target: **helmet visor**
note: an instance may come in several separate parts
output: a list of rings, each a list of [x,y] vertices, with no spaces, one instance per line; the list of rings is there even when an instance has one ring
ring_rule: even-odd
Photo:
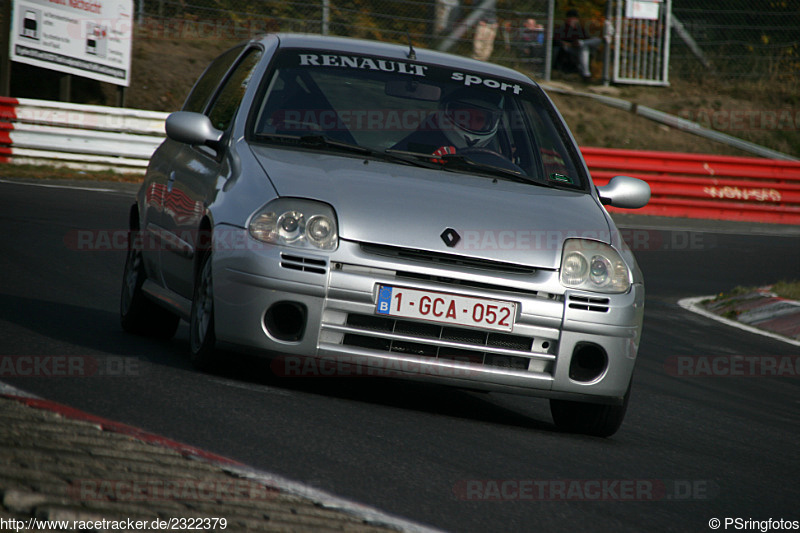
[[[491,133],[495,130],[500,119],[501,113],[499,109],[489,107],[473,101],[463,100],[453,100],[445,104],[444,108],[445,116],[456,126],[461,129],[470,133],[481,135]]]

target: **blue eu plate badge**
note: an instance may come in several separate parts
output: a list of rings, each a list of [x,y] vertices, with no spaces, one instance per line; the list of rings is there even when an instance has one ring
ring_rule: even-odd
[[[380,314],[389,314],[391,309],[392,287],[386,286],[381,285],[379,288],[376,311]]]

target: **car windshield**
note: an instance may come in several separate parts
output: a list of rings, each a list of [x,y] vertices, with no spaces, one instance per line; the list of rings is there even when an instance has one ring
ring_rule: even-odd
[[[578,158],[557,115],[538,87],[521,82],[443,66],[364,55],[289,49],[280,52],[273,63],[259,101],[252,132],[255,142],[290,144],[324,150],[335,150],[347,155],[370,155],[387,159],[413,161],[427,166],[466,171],[546,185],[586,190],[586,180],[579,166],[573,163]]]

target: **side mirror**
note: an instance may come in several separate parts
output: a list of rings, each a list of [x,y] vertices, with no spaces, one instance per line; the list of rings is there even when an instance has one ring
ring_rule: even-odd
[[[606,185],[597,187],[602,204],[622,208],[637,209],[645,206],[649,201],[651,194],[650,186],[644,181],[636,178],[625,176],[615,176]]]
[[[193,145],[205,145],[215,149],[223,136],[223,132],[214,128],[209,118],[205,115],[193,112],[179,111],[171,114],[167,117],[165,125],[166,134],[171,139],[183,143]]]

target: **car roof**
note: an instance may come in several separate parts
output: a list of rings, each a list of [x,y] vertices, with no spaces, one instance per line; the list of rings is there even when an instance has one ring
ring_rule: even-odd
[[[312,34],[277,33],[263,36],[255,41],[262,41],[266,46],[268,41],[277,38],[279,42],[279,48],[304,48],[336,53],[369,54],[401,60],[408,60],[409,46],[354,38],[327,36]],[[415,46],[414,51],[418,62],[477,72],[487,76],[496,76],[529,84],[537,85],[532,79],[515,70],[497,65],[447,53],[421,48]]]

